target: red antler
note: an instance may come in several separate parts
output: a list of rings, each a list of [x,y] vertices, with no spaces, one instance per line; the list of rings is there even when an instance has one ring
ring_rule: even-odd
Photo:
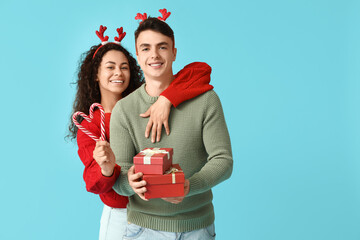
[[[119,28],[117,28],[117,30],[119,37],[114,37],[114,39],[115,41],[120,43],[125,36],[126,36],[126,32],[123,32],[123,27]]]
[[[146,13],[142,14],[138,13],[137,14],[135,18],[135,20],[143,20],[139,23],[141,23],[145,20],[147,19],[147,14]]]
[[[108,36],[104,36],[104,32],[106,31],[107,27],[105,26],[100,25],[99,31],[96,31],[96,35],[99,37],[102,42],[103,44],[103,42],[107,42],[109,37]]]
[[[162,17],[158,17],[158,19],[164,21],[170,16],[171,12],[166,12],[168,11],[164,8],[165,9],[160,9],[159,11],[162,15]]]

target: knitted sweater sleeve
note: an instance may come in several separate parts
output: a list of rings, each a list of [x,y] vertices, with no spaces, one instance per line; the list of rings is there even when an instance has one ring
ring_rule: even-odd
[[[230,177],[233,167],[233,163],[230,139],[224,116],[222,107],[219,99],[215,92],[212,91],[208,96],[206,100],[208,104],[204,104],[208,107],[204,109],[203,132],[203,141],[206,151],[208,154],[207,162],[200,171],[189,178],[190,184],[190,189],[189,196],[201,193],[209,190],[216,185]]]
[[[110,129],[111,138],[110,145],[113,151],[116,158],[116,163],[121,166],[121,170],[120,175],[116,181],[113,187],[114,191],[121,195],[126,196],[130,196],[135,193],[129,184],[128,180],[127,173],[129,169],[133,164],[132,160],[136,153],[132,138],[127,128],[132,126],[125,126],[124,114],[120,114],[125,111],[121,109],[121,102],[119,101],[115,106],[112,111]]]
[[[180,71],[175,75],[175,78],[168,88],[160,94],[165,97],[176,107],[181,103],[185,101],[193,98],[214,88],[209,84],[210,82],[211,67],[207,64],[203,62],[194,62],[186,66]]]
[[[80,130],[78,130],[77,136],[78,150],[78,154],[85,167],[83,174],[83,176],[86,186],[87,191],[97,194],[105,193],[111,190],[113,185],[118,177],[120,173],[120,167],[117,165],[115,166],[113,175],[109,177],[102,175],[100,166],[98,165],[96,161],[93,157],[93,152],[95,148],[96,142]],[[100,129],[96,126],[85,121],[81,124],[87,129],[96,135],[100,136]]]

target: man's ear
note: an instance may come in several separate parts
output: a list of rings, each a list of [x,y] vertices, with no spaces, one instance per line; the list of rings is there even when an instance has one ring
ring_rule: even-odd
[[[173,48],[174,57],[173,61],[177,60],[176,59],[177,52],[177,48]]]

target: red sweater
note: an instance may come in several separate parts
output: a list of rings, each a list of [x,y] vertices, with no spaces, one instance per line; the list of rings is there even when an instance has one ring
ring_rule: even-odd
[[[125,208],[128,202],[128,198],[117,194],[112,188],[120,173],[120,166],[116,165],[112,176],[108,177],[102,175],[100,166],[97,163],[93,157],[93,153],[96,143],[96,142],[80,130],[77,132],[78,154],[85,167],[83,175],[87,191],[94,193],[99,195],[104,204],[114,208]],[[195,62],[186,66],[176,74],[174,80],[167,89],[163,91],[162,95],[169,99],[174,106],[175,107],[184,101],[195,97],[214,88],[209,84],[210,80],[211,67],[205,63]],[[95,135],[100,136],[100,111],[96,110],[94,113],[94,117],[91,123],[83,120],[81,124]],[[109,141],[109,130],[111,113],[105,113],[105,128],[107,141]]]
[[[209,84],[210,82],[211,67],[207,64],[202,62],[194,62],[187,65],[175,75],[175,78],[168,88],[164,90],[161,94],[162,95],[169,99],[173,106],[176,107],[181,103],[185,101],[193,98],[214,88]]]

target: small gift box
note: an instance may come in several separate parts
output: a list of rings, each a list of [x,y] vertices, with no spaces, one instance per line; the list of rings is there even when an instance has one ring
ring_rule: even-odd
[[[135,172],[141,172],[144,174],[163,174],[170,168],[172,164],[172,160],[173,150],[172,148],[146,148],[134,157],[133,159],[135,167]]]
[[[184,174],[182,170],[178,164],[174,164],[164,175],[151,175],[149,174],[143,175],[143,180],[147,181],[146,187],[147,191],[145,193],[145,198],[148,199],[156,198],[175,197],[179,197],[184,196],[184,186],[185,178]]]

